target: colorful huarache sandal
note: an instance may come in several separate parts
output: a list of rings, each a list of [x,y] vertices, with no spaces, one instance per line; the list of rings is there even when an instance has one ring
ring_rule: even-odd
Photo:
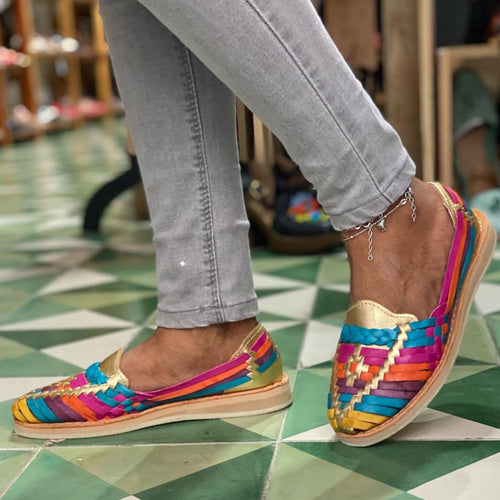
[[[421,320],[411,314],[395,314],[373,301],[363,300],[356,303],[348,310],[335,356],[328,405],[328,417],[340,441],[351,446],[369,446],[388,438],[410,423],[431,401],[445,382],[457,356],[470,306],[476,289],[488,265],[495,247],[496,234],[484,214],[470,209],[451,189],[435,184],[453,221],[455,233],[443,282],[439,303],[429,318]]]
[[[291,395],[287,376],[282,371],[281,358],[276,346],[262,325],[258,325],[251,332],[229,361],[181,383],[163,389],[147,392],[138,392],[130,390],[128,379],[119,369],[122,351],[118,351],[101,363],[92,364],[85,372],[47,387],[35,390],[17,400],[13,405],[14,429],[17,434],[26,437],[47,439],[80,438],[117,434],[175,421],[256,415],[280,410],[291,404]]]

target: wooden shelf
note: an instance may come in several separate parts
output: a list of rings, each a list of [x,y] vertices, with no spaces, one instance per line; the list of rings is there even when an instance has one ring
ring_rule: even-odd
[[[14,140],[25,140],[42,134],[75,127],[87,120],[101,119],[117,114],[108,50],[97,0],[44,0],[47,9],[51,9],[56,22],[56,30],[63,37],[75,38],[81,44],[78,52],[29,52],[29,42],[36,33],[35,26],[34,4],[43,0],[12,0],[12,7],[16,24],[15,29],[23,41],[19,50],[32,57],[31,65],[26,68],[0,68],[0,144],[7,144]],[[95,95],[91,97],[106,104],[105,111],[100,115],[59,122],[32,133],[20,134],[10,131],[7,125],[9,114],[7,103],[7,88],[9,80],[15,78],[19,80],[22,88],[22,102],[30,112],[37,114],[41,101],[41,79],[44,73],[40,71],[42,65],[53,64],[63,58],[68,66],[68,72],[62,81],[63,92],[71,105],[77,105],[83,97],[83,86],[82,69],[91,66],[94,79]],[[78,15],[83,15],[91,30],[91,39],[83,41],[78,35]]]
[[[8,65],[6,66],[0,65],[0,71],[2,71],[6,73],[8,78],[13,77],[22,77],[23,73],[26,71],[27,67],[20,66],[16,65]]]
[[[7,89],[7,68],[0,67],[0,144],[5,145],[10,143],[12,139],[11,133],[7,126],[8,111],[5,99],[1,99],[1,95],[6,95]]]
[[[75,4],[90,5],[97,4],[98,2],[98,0],[73,0],[74,5]]]

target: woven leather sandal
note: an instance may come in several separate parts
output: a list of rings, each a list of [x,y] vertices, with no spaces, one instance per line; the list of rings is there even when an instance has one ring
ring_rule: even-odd
[[[291,395],[287,376],[283,373],[280,355],[274,343],[262,325],[258,325],[250,333],[229,361],[181,383],[163,389],[147,392],[132,391],[126,376],[120,371],[121,349],[100,363],[92,364],[86,371],[47,387],[35,390],[18,399],[13,405],[14,431],[20,436],[46,439],[83,438],[116,434],[176,421],[244,416],[267,413],[282,409],[291,404]]]
[[[353,446],[369,446],[388,438],[406,426],[427,406],[445,382],[458,353],[469,309],[476,289],[488,265],[495,247],[496,233],[486,218],[480,211],[471,211],[458,195],[448,188],[435,183],[456,229],[443,282],[439,303],[429,318],[421,320],[411,314],[395,314],[373,301],[363,300],[356,303],[348,310],[335,356],[331,387],[328,402],[328,417],[341,442]]]

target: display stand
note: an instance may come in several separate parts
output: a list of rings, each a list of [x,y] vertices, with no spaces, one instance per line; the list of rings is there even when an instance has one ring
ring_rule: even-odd
[[[14,72],[10,69],[0,69],[0,144],[7,144],[14,140],[27,139],[27,134],[10,133],[8,126],[9,108],[7,101],[7,88],[11,79],[18,79],[22,90],[22,102],[31,113],[36,114],[41,104],[42,85],[50,88],[51,82],[44,81],[43,65],[49,64],[54,66],[62,60],[67,66],[66,76],[59,78],[59,88],[53,90],[55,98],[64,97],[66,105],[75,109],[70,117],[66,116],[64,121],[31,131],[31,136],[35,137],[56,129],[71,127],[82,123],[88,119],[111,116],[123,110],[116,106],[108,50],[98,9],[98,0],[13,0],[12,7],[15,24],[14,29],[22,44],[16,49],[31,57],[31,64]],[[55,19],[55,32],[63,37],[73,38],[79,42],[79,49],[75,52],[30,51],[30,43],[37,34],[36,28],[35,7],[39,9],[48,9],[48,14]],[[92,113],[78,112],[78,106],[84,96],[82,65],[91,66],[90,71],[93,75],[95,92],[88,96],[100,102],[99,111]],[[78,28],[82,16],[88,18],[91,32],[90,39],[82,39]],[[42,33],[47,36],[55,33]]]

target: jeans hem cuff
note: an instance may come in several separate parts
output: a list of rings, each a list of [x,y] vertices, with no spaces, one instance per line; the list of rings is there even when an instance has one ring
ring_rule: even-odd
[[[248,301],[228,306],[224,306],[219,308],[204,308],[196,310],[176,312],[169,312],[158,310],[157,324],[162,327],[169,328],[177,328],[181,329],[201,327],[207,326],[224,322],[233,322],[257,316],[259,312],[258,307],[257,299],[252,299]]]
[[[381,214],[405,192],[415,175],[414,163],[409,159],[404,163],[402,168],[391,181],[387,183],[387,187],[383,188],[384,196],[380,195],[372,199],[363,205],[358,207],[354,210],[347,211],[340,214],[331,214],[333,226],[337,231],[346,230],[350,229],[358,225],[366,223]]]

